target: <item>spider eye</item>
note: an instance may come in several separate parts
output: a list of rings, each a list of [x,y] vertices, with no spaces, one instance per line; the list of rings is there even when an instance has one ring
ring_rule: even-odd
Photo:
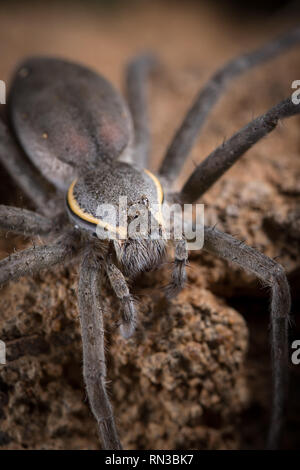
[[[135,214],[130,215],[129,213],[127,217],[127,218],[129,222],[136,219],[140,216],[140,211],[136,211]]]
[[[149,199],[146,197],[148,196],[142,195],[141,199],[141,203],[147,207],[149,207]]]

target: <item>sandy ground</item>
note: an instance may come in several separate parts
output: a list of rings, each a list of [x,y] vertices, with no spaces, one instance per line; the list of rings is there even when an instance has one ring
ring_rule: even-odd
[[[168,269],[142,279],[138,288],[154,288],[152,299],[142,296],[141,327],[137,336],[126,345],[116,337],[108,325],[108,351],[110,388],[122,439],[127,448],[250,448],[263,446],[267,423],[270,397],[270,374],[268,337],[267,294],[250,276],[242,274],[238,269],[206,255],[193,252],[188,286],[175,302],[167,305],[157,289],[168,276]],[[153,169],[157,166],[175,130],[198,89],[216,68],[235,55],[250,49],[288,27],[289,22],[282,14],[262,20],[245,18],[241,21],[221,11],[191,3],[141,2],[114,10],[103,10],[84,6],[29,6],[20,4],[0,8],[2,54],[0,68],[0,78],[8,81],[16,62],[29,55],[48,54],[79,61],[99,71],[121,89],[124,66],[131,56],[142,50],[154,50],[162,63],[150,84],[150,109],[153,143]],[[76,267],[5,287],[1,294],[1,336],[13,345],[10,367],[2,370],[0,382],[2,407],[0,441],[4,448],[98,448],[95,426],[86,403],[81,376],[81,349],[74,295],[76,288]],[[293,289],[295,324],[291,339],[299,337],[296,315],[299,311],[299,217],[300,209],[299,116],[279,124],[275,132],[257,145],[205,195],[206,220],[274,257],[286,267]],[[181,180],[216,146],[251,119],[290,94],[292,81],[300,78],[299,47],[237,80],[213,111],[185,167]],[[300,379],[297,367],[291,365],[292,375],[287,432],[283,444],[285,448],[298,448],[300,412],[298,402]],[[1,203],[23,204],[23,199],[3,172],[0,190]],[[10,236],[1,240],[1,256],[32,242]],[[214,352],[213,339],[217,333],[219,347]],[[250,349],[247,355],[248,333]],[[112,302],[108,292],[107,303]]]

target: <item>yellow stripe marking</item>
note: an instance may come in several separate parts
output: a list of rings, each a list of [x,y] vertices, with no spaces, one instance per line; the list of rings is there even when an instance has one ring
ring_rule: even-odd
[[[85,212],[81,209],[76,200],[73,193],[74,187],[77,181],[76,178],[71,184],[68,190],[67,197],[68,203],[72,211],[79,217],[84,220],[94,224],[99,225],[104,228],[112,232],[117,233],[123,238],[127,238],[127,230],[123,227],[114,227],[109,224],[104,222],[100,219],[98,219],[92,215]]]
[[[155,184],[157,190],[158,198],[159,203],[162,204],[163,200],[163,190],[161,185],[157,177],[148,170],[146,169],[144,169],[144,171],[147,175],[148,174]]]
[[[161,205],[163,201],[164,196],[163,191],[161,184],[156,176],[146,169],[144,169],[144,171],[153,181],[156,187],[157,191],[157,195],[159,206],[159,210],[158,214],[153,214],[157,216],[158,216],[158,222],[162,227],[163,225],[163,219],[161,209]],[[151,208],[150,206],[150,211],[152,212]]]
[[[122,239],[127,238],[127,232],[126,228],[122,227],[114,227],[107,223],[106,223],[81,209],[74,196],[74,189],[77,179],[75,179],[71,184],[68,190],[67,196],[67,200],[70,208],[73,212],[76,215],[80,218],[93,224],[98,225],[112,232],[119,234]],[[156,176],[152,174],[148,169],[144,169],[144,171],[153,181],[156,187],[159,204],[161,205],[163,200],[163,192],[162,187],[159,181]],[[162,226],[162,215],[160,209],[159,214],[159,221]]]

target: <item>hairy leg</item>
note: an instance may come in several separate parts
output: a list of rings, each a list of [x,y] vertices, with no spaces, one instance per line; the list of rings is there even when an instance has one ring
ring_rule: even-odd
[[[253,120],[212,152],[203,162],[198,165],[192,174],[185,183],[181,192],[181,199],[185,202],[194,202],[210,188],[238,159],[258,141],[275,129],[280,119],[286,118],[300,113],[300,104],[296,105],[291,101],[291,97],[274,106],[264,114]]]
[[[164,158],[160,170],[160,175],[171,182],[175,180],[179,173],[209,113],[219,98],[226,89],[227,84],[232,80],[253,67],[261,64],[275,57],[299,42],[300,42],[300,27],[288,32],[282,36],[249,53],[240,56],[232,60],[214,74],[199,92],[184,119],[180,127],[175,134]]]
[[[53,219],[48,218],[29,210],[8,206],[0,205],[0,230],[13,232],[25,235],[46,235],[55,229]]]
[[[130,293],[124,276],[120,270],[109,260],[106,264],[106,272],[110,282],[111,286],[121,305],[122,318],[122,322],[120,326],[120,331],[123,337],[128,338],[133,335],[136,325],[136,311],[133,298]]]
[[[188,250],[186,241],[187,240],[184,239],[175,241],[175,254],[174,265],[172,273],[171,280],[170,284],[166,287],[166,294],[169,299],[177,295],[183,288],[185,284],[186,280],[186,267],[188,260]]]
[[[98,260],[92,251],[87,251],[84,257],[81,265],[79,281],[79,308],[82,333],[83,353],[83,372],[89,400],[92,411],[97,421],[100,435],[104,449],[113,450],[122,449],[114,421],[113,412],[105,386],[106,376],[103,313],[100,292],[100,278],[101,270]]]
[[[6,124],[0,119],[0,162],[18,185],[41,212],[45,214],[55,214],[58,207],[57,202],[53,201],[53,205],[50,199],[55,197],[55,189],[50,185],[27,159],[22,153],[22,151],[14,140]]]
[[[149,54],[144,54],[136,57],[128,64],[126,76],[126,82],[127,94],[129,106],[133,120],[135,136],[134,162],[142,168],[148,168],[150,148],[149,122],[147,108],[147,77],[152,70],[157,64],[156,58]]]
[[[29,275],[33,275],[44,269],[49,268],[55,264],[62,263],[73,256],[79,248],[78,234],[73,231],[63,235],[55,244],[35,247],[15,253],[0,261],[0,286],[11,280],[15,280],[23,276]]]
[[[272,412],[267,445],[269,449],[276,449],[279,445],[283,427],[287,395],[288,377],[288,332],[290,305],[290,292],[289,287],[285,273],[281,265],[254,249],[240,242],[228,234],[219,231],[213,228],[205,227],[204,242],[204,249],[228,261],[236,263],[243,269],[255,275],[266,285],[270,287],[271,291],[271,333],[272,355],[273,381],[273,391]]]

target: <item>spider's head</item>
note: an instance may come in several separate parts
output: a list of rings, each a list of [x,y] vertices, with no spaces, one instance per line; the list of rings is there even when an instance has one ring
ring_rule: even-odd
[[[67,195],[67,206],[69,215],[75,226],[91,235],[100,239],[112,242],[119,262],[127,275],[134,276],[140,272],[149,270],[158,265],[165,252],[166,243],[162,236],[163,228],[161,207],[163,200],[163,191],[159,181],[149,170],[140,170],[122,162],[113,162],[109,165],[102,165],[99,169],[88,172],[70,185]]]

